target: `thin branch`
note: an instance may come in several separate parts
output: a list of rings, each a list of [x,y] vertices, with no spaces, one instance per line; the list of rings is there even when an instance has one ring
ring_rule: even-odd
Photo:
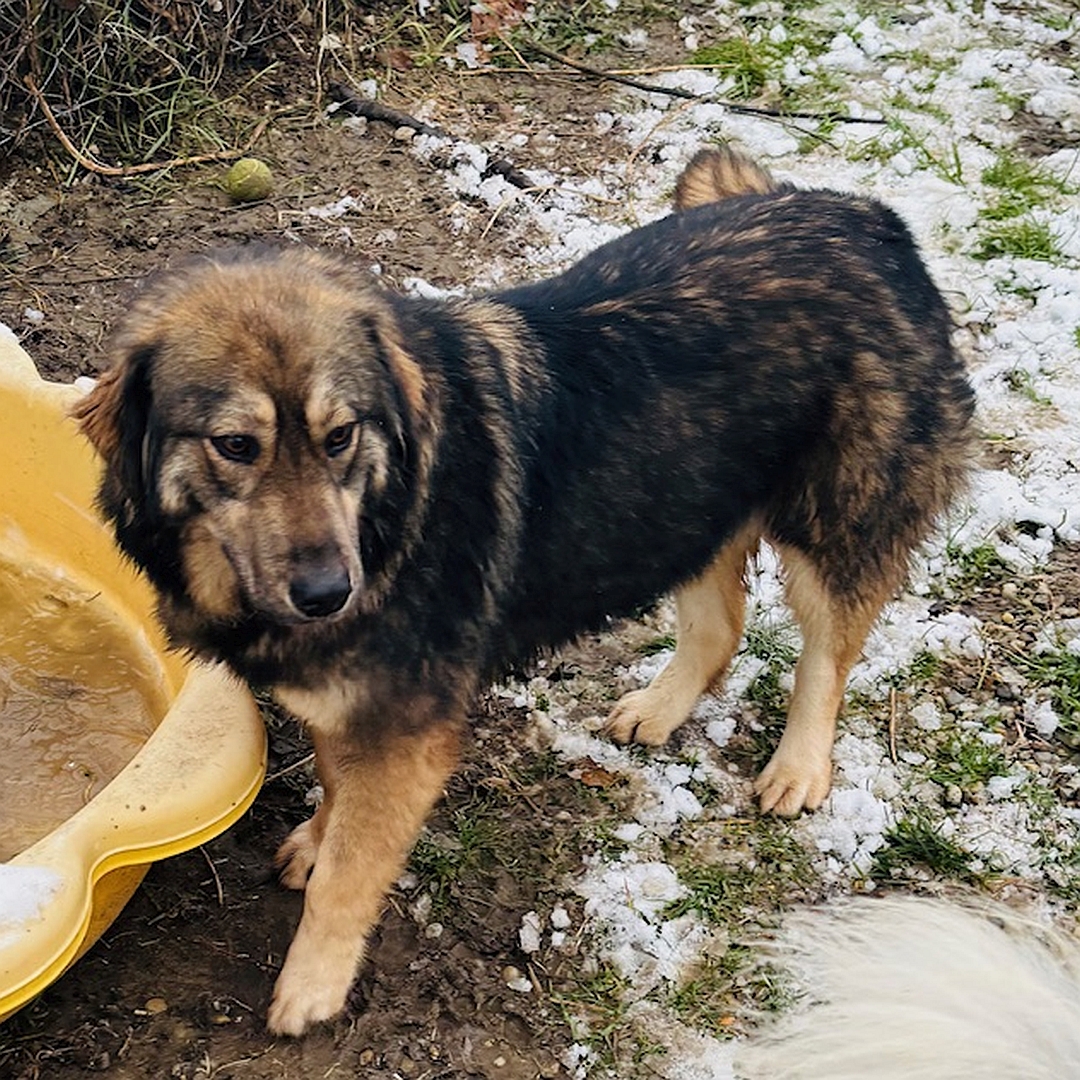
[[[895,686],[890,688],[889,705],[888,739],[890,760],[894,764],[898,763],[897,744],[897,691]]]
[[[282,778],[314,762],[315,756],[314,752],[311,752],[294,762],[286,766],[274,773],[267,776],[264,781],[265,785]]]
[[[819,113],[771,109],[747,105],[696,93],[679,88],[650,83],[613,71],[604,70],[583,64],[532,41],[526,43],[527,48],[550,60],[593,78],[612,81],[649,93],[659,94],[691,101],[719,104],[733,112],[782,120],[797,119],[843,123],[884,124],[884,119],[865,119],[834,112]]]
[[[327,89],[332,98],[340,103],[351,114],[371,120],[388,123],[396,127],[407,127],[421,134],[445,138],[452,138],[448,132],[436,126],[428,124],[410,115],[385,105],[380,102],[356,94],[350,87],[335,81],[328,84]]]
[[[219,906],[224,906],[225,901],[223,885],[213,860],[204,846],[200,845],[199,850],[210,868],[216,888],[218,902]]]
[[[100,162],[84,153],[75,146],[60,126],[44,95],[37,86],[32,75],[28,74],[22,80],[37,102],[46,120],[64,149],[86,170],[103,176],[122,177],[145,174],[178,167],[237,158],[249,150],[261,136],[269,122],[269,117],[264,118],[257,126],[252,136],[241,148],[130,166],[110,166]]]
[[[328,85],[328,92],[347,112],[371,120],[384,122],[397,127],[406,127],[419,133],[452,140],[456,138],[441,128],[426,123],[408,114],[357,94],[349,87],[341,83],[333,82]],[[534,190],[537,185],[529,176],[518,169],[507,158],[489,159],[483,176],[499,175],[512,185],[523,190]]]

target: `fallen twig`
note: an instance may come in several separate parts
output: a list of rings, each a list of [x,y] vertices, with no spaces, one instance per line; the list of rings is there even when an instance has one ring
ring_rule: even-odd
[[[489,160],[484,175],[500,175],[510,184],[523,190],[536,189],[536,183],[529,176],[518,169],[507,159]]]
[[[212,858],[204,846],[200,845],[199,850],[210,868],[216,888],[218,904],[223,907],[225,902],[224,891],[222,883],[214,862]]]
[[[390,124],[396,127],[405,127],[422,134],[451,139],[455,137],[443,129],[426,123],[408,114],[357,94],[350,87],[334,81],[328,85],[329,94],[347,111],[354,115]],[[524,190],[537,188],[536,182],[517,168],[507,158],[489,160],[483,176],[499,175],[512,185]]]
[[[525,47],[554,62],[562,64],[589,77],[613,81],[645,92],[665,95],[691,101],[719,104],[733,112],[781,120],[802,119],[822,122],[884,124],[885,119],[866,119],[833,112],[819,113],[777,109],[747,105],[696,93],[679,88],[650,83],[616,72],[592,67],[550,50],[536,42],[527,42]]]
[[[315,756],[314,752],[310,752],[300,759],[265,777],[264,785],[282,778],[314,762]]]
[[[364,97],[354,92],[351,88],[340,82],[330,82],[327,88],[331,97],[350,113],[371,120],[388,123],[396,127],[405,127],[422,134],[445,138],[451,138],[448,132],[434,125],[428,124],[408,114],[388,106],[378,101]]]
[[[889,747],[890,761],[894,764],[898,763],[897,744],[897,691],[895,686],[890,688],[889,703],[888,741]]]
[[[45,97],[34,81],[32,75],[27,74],[23,81],[37,102],[48,124],[64,148],[82,168],[99,175],[114,177],[122,177],[145,174],[178,167],[237,158],[247,152],[262,135],[269,121],[269,117],[264,118],[257,126],[251,138],[240,148],[129,166],[111,166],[100,162],[79,150],[71,141],[60,126]]]

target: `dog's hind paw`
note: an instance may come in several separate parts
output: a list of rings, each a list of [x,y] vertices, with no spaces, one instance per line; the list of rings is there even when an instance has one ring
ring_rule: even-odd
[[[794,817],[804,809],[817,809],[828,795],[831,787],[832,775],[831,760],[827,757],[822,761],[804,761],[792,763],[783,759],[778,750],[754,783],[754,791],[758,795],[762,812],[772,811],[781,816]]]
[[[681,710],[675,710],[676,718],[672,720],[673,711],[665,695],[659,695],[652,686],[625,694],[611,712],[605,724],[605,732],[617,742],[625,744],[633,742],[648,746],[663,746],[673,732],[685,718]]]
[[[319,845],[319,831],[314,817],[295,828],[281,845],[276,854],[274,862],[279,871],[281,882],[288,888],[299,890],[305,889],[312,869],[315,863]]]

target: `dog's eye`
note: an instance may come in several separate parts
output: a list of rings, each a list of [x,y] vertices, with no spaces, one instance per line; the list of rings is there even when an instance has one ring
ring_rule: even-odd
[[[241,434],[230,434],[221,436],[212,437],[210,441],[215,450],[223,457],[228,460],[244,464],[251,464],[257,459],[260,449],[258,440],[253,436]]]
[[[356,427],[354,421],[336,427],[329,432],[324,441],[324,449],[328,456],[333,457],[337,456],[348,450],[352,443]]]

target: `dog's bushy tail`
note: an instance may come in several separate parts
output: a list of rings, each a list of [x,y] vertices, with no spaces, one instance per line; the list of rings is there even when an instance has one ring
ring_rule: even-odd
[[[766,169],[739,152],[725,146],[700,150],[692,158],[677,181],[675,195],[675,208],[680,211],[744,194],[764,194],[792,189],[790,185],[776,181]]]
[[[773,958],[792,968],[809,993],[811,1003],[766,1026],[736,1052],[736,1073],[745,1080],[1026,1080],[1060,1080],[1080,1074],[1080,946],[1074,939],[1046,928],[1000,904],[964,905],[937,900],[900,897],[859,901],[801,913],[788,921]]]

